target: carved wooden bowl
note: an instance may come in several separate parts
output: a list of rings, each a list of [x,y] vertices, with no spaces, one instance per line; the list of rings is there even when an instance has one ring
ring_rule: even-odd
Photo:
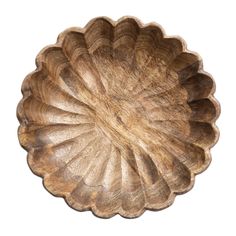
[[[172,203],[176,195],[190,190],[194,182],[194,176],[207,168],[211,159],[209,150],[218,140],[218,132],[214,123],[219,114],[219,105],[213,96],[215,86],[212,77],[203,71],[202,62],[198,55],[188,51],[182,39],[174,37],[166,37],[161,28],[153,23],[144,26],[136,19],[125,17],[116,22],[106,18],[97,18],[89,22],[85,28],[71,28],[60,34],[57,43],[43,49],[36,58],[37,69],[25,78],[22,88],[23,98],[18,106],[18,118],[21,124],[18,131],[20,143],[28,152],[28,163],[34,173],[42,177],[45,188],[54,195],[63,197],[70,206],[79,211],[90,210],[99,217],[108,218],[116,214],[130,218],[140,216],[145,209],[156,210],[165,208]]]

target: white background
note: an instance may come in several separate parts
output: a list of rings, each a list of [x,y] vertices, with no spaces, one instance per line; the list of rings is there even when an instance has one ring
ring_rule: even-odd
[[[236,235],[236,158],[235,153],[236,111],[236,76],[235,72],[236,64],[236,1],[199,0],[195,1],[185,0],[162,1],[152,0],[132,1],[126,0],[108,1],[100,0],[66,1],[1,0],[0,5],[0,118],[0,219],[0,235],[4,236],[9,235],[58,235],[136,235],[192,235]],[[68,207],[63,199],[53,197],[43,187],[40,178],[32,174],[26,163],[26,152],[18,145],[17,132],[18,122],[16,118],[16,106],[21,97],[20,87],[25,75],[35,69],[34,59],[40,49],[47,45],[55,42],[58,34],[66,28],[73,26],[84,26],[91,18],[104,15],[116,20],[124,15],[130,15],[138,17],[145,23],[155,21],[162,25],[168,35],[180,35],[186,40],[189,49],[197,52],[202,56],[205,70],[211,73],[215,79],[217,87],[215,96],[221,103],[221,115],[217,122],[221,132],[220,140],[212,150],[213,160],[208,170],[197,177],[194,188],[186,194],[177,197],[174,203],[170,208],[157,212],[146,211],[141,217],[131,220],[116,216],[108,220],[101,219],[94,216],[89,212],[80,213]]]

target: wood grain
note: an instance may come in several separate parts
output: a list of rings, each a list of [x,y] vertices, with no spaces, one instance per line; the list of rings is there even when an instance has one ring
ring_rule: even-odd
[[[213,96],[215,85],[211,76],[202,70],[202,62],[199,56],[187,50],[183,39],[165,36],[161,27],[154,23],[145,25],[133,18],[125,17],[116,22],[104,17],[94,19],[84,28],[70,28],[59,35],[57,43],[43,49],[36,58],[37,69],[26,77],[22,86],[23,98],[17,107],[18,118],[21,124],[18,131],[20,143],[28,152],[28,163],[34,173],[42,177],[45,188],[54,195],[64,197],[69,206],[80,211],[90,210],[99,217],[108,218],[116,214],[129,218],[138,217],[147,209],[154,210],[163,209],[172,203],[176,194],[184,193],[192,188],[195,175],[206,169],[211,159],[209,149],[216,143],[219,133],[214,123],[220,112],[219,104]]]

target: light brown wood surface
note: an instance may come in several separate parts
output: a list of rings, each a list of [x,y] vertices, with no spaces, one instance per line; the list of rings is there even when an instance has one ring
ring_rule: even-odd
[[[37,69],[26,77],[22,86],[23,98],[18,106],[18,117],[21,125],[18,132],[21,145],[28,151],[28,163],[33,172],[42,177],[45,188],[54,195],[64,197],[69,206],[80,211],[92,210],[95,215],[105,218],[118,214],[130,218],[140,216],[146,209],[157,210],[165,208],[171,204],[177,194],[186,192],[192,188],[195,175],[206,169],[211,160],[209,149],[215,144],[218,138],[218,131],[214,123],[220,112],[219,105],[213,96],[215,85],[211,76],[203,71],[201,58],[194,53],[187,51],[185,44],[181,38],[165,36],[162,29],[156,24],[142,25],[137,19],[125,17],[116,22],[106,18],[97,18],[89,22],[85,28],[72,28],[65,31],[60,35],[56,44],[44,48],[37,57]]]

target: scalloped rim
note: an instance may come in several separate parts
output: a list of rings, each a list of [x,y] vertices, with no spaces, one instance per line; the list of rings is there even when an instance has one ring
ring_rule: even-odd
[[[126,19],[132,19],[136,22],[140,29],[150,26],[156,27],[162,33],[163,39],[169,38],[170,39],[177,39],[181,43],[182,47],[182,52],[190,53],[196,56],[200,62],[200,66],[198,72],[206,75],[212,80],[213,84],[212,89],[207,98],[212,102],[215,108],[216,112],[215,118],[210,122],[215,134],[215,138],[210,147],[204,150],[207,156],[205,163],[196,174],[191,172],[191,181],[188,187],[184,191],[180,191],[176,192],[172,191],[167,201],[155,207],[148,207],[144,206],[144,208],[135,214],[130,214],[124,210],[120,207],[118,211],[111,214],[104,214],[104,212],[99,211],[95,205],[90,206],[92,207],[85,208],[79,205],[67,194],[60,194],[50,191],[49,187],[45,184],[44,180],[47,175],[43,175],[34,170],[29,163],[29,159],[30,151],[20,143],[20,144],[28,153],[27,158],[27,162],[30,169],[33,173],[43,179],[43,185],[45,189],[55,197],[62,197],[70,208],[81,212],[86,211],[90,211],[97,217],[105,219],[110,218],[118,214],[125,218],[136,218],[142,215],[146,210],[157,211],[164,209],[172,205],[175,199],[176,195],[184,194],[193,188],[195,180],[195,176],[205,171],[211,162],[211,158],[210,149],[216,144],[219,139],[219,130],[215,123],[219,116],[221,111],[220,105],[214,96],[216,88],[215,81],[212,76],[212,75],[205,71],[203,69],[202,59],[198,53],[188,50],[186,42],[179,36],[167,36],[162,26],[161,26],[155,22],[144,24],[137,18],[132,16],[125,16],[115,21],[110,18],[103,16],[94,18],[87,23],[84,28],[76,27],[72,27],[67,29],[60,33],[55,44],[48,45],[41,50],[38,54],[35,61],[37,68],[32,72],[26,76],[22,84],[22,91],[23,97],[19,103],[17,107],[17,117],[20,123],[18,130],[18,136],[20,142],[20,128],[22,125],[23,121],[20,114],[23,112],[22,105],[24,101],[28,96],[23,90],[24,85],[31,76],[35,73],[41,71],[42,67],[41,58],[44,52],[48,49],[52,47],[61,47],[61,45],[65,36],[68,32],[75,31],[84,34],[92,24],[96,21],[100,19],[106,20],[108,22],[114,27],[121,22]]]

